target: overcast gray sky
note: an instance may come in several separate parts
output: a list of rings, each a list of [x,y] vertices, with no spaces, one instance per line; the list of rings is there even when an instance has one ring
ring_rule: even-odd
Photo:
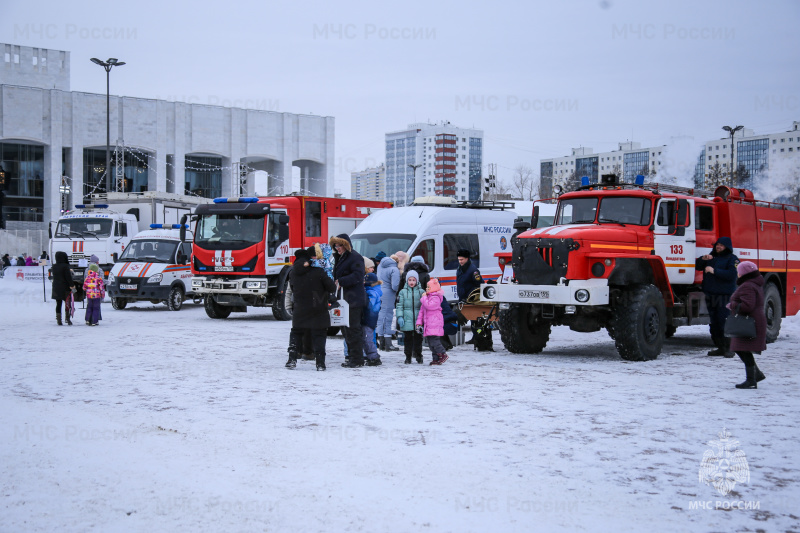
[[[698,143],[724,135],[720,126],[742,124],[760,133],[787,130],[800,116],[800,2],[795,0],[751,1],[681,1],[580,0],[556,2],[419,2],[267,2],[251,0],[222,2],[177,2],[142,0],[133,3],[0,0],[0,42],[71,51],[71,90],[105,93],[105,74],[88,59],[116,57],[128,64],[112,72],[111,94],[335,116],[336,125],[337,188],[349,195],[349,172],[383,161],[384,133],[401,129],[411,122],[448,120],[455,125],[482,128],[485,135],[485,163],[498,163],[502,180],[520,163],[539,171],[539,159],[567,155],[572,146],[590,146],[596,151],[615,149],[617,141],[636,140],[647,146],[669,143],[671,136],[689,135]]]

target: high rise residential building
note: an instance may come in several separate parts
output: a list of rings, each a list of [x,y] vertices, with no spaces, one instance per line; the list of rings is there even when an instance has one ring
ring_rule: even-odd
[[[483,160],[483,130],[459,128],[445,121],[437,124],[419,123],[411,124],[404,130],[387,133],[385,137],[386,147],[386,200],[394,202],[398,206],[410,205],[416,197],[437,195],[461,200],[476,201],[481,199],[481,183]]]
[[[573,189],[579,185],[582,177],[587,176],[591,183],[597,183],[602,174],[616,174],[626,182],[632,183],[639,174],[647,176],[657,173],[663,164],[660,159],[667,145],[647,148],[642,148],[640,142],[618,142],[618,149],[608,152],[594,153],[592,148],[585,147],[573,148],[568,156],[540,160],[541,192],[543,198],[552,197],[552,186],[557,184],[568,189]]]
[[[351,198],[356,199],[381,201],[385,201],[385,179],[386,173],[384,163],[379,166],[371,168],[361,171],[351,172]]]
[[[781,132],[756,135],[752,129],[744,128],[734,133],[733,141],[730,135],[706,142],[702,148],[695,177],[695,185],[699,188],[709,188],[709,183],[714,182],[714,173],[730,174],[732,161],[734,162],[733,169],[737,174],[733,185],[740,188],[755,189],[760,181],[786,164],[788,160],[800,157],[800,121],[794,121],[791,129]]]

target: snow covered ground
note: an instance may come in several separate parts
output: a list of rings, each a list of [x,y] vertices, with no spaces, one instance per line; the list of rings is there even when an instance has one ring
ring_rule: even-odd
[[[119,312],[103,304],[104,321],[96,328],[85,327],[80,309],[72,327],[55,325],[52,302],[43,303],[41,285],[0,279],[0,414],[3,429],[0,433],[0,530],[5,531],[632,531],[779,531],[800,529],[798,358],[800,318],[785,319],[781,336],[757,361],[767,377],[758,390],[737,390],[732,386],[745,378],[740,360],[705,357],[710,345],[705,326],[680,329],[656,361],[641,364],[621,361],[606,333],[580,334],[556,327],[545,355],[523,356],[505,352],[496,333],[494,354],[457,347],[442,367],[402,364],[402,354],[384,354],[381,368],[342,369],[342,337],[328,339],[328,372],[315,372],[313,362],[300,362],[294,372],[284,368],[289,324],[274,320],[266,309],[212,321],[197,304],[172,313],[163,305],[139,304]],[[702,458],[725,428],[746,456],[749,476],[725,496],[698,478]]]

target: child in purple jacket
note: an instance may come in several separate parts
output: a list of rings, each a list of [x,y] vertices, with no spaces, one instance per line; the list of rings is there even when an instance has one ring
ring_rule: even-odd
[[[420,311],[416,323],[418,332],[422,333],[432,351],[433,359],[430,365],[442,365],[448,358],[440,338],[444,335],[444,320],[441,305],[444,296],[437,278],[431,278],[428,282],[425,294],[420,298]]]

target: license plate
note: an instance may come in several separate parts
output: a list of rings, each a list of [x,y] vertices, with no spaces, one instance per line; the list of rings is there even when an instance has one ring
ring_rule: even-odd
[[[133,284],[120,284],[120,289],[125,290],[135,290],[138,288],[137,285]]]
[[[232,272],[234,268],[233,266],[217,266],[216,268],[215,266],[215,271],[220,272]]]
[[[541,291],[523,290],[519,290],[519,298],[523,298],[549,299],[549,291]]]

